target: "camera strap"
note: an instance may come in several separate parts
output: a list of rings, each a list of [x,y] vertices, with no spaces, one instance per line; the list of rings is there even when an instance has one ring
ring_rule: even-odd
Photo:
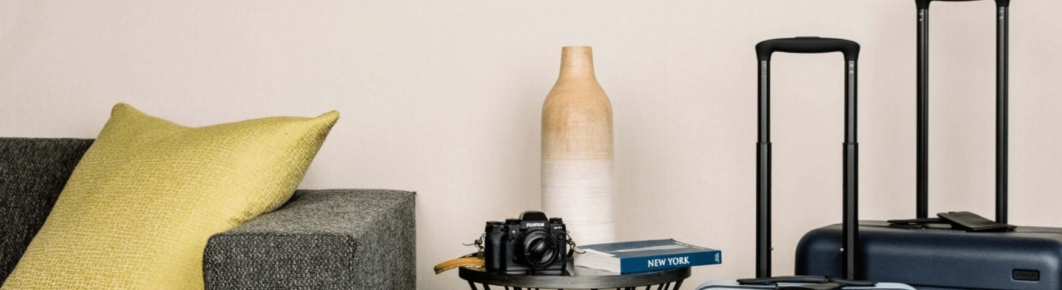
[[[576,253],[581,254],[585,254],[585,251],[577,251],[577,245],[574,241],[570,235],[569,236],[568,234],[566,243],[569,245],[569,250],[566,257],[568,261],[565,262],[573,261]]]
[[[459,267],[472,268],[470,269],[483,270],[485,262],[482,256],[482,252],[476,252],[437,264],[434,268],[435,274],[437,275],[446,271]]]
[[[446,271],[459,267],[464,267],[479,270],[483,270],[485,266],[484,253],[484,242],[485,234],[482,234],[479,239],[475,240],[472,244],[462,244],[466,246],[475,246],[478,251],[466,255],[437,264],[434,268],[435,274],[437,275]]]

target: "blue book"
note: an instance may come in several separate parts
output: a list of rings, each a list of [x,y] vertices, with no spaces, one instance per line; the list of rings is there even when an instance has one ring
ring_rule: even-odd
[[[662,240],[651,240],[609,243],[581,246],[577,248],[585,253],[575,255],[574,265],[579,266],[625,274],[695,266],[721,264],[721,250],[700,247],[680,242],[673,239],[664,239]]]

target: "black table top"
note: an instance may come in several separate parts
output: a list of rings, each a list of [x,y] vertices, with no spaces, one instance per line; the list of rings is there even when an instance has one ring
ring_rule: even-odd
[[[569,265],[565,273],[554,275],[496,274],[487,273],[481,270],[466,268],[459,268],[459,277],[470,282],[481,283],[490,285],[532,288],[562,289],[581,288],[617,288],[639,286],[656,285],[680,282],[692,275],[689,267],[649,272],[622,275],[617,273],[581,267],[576,267]],[[675,290],[680,285],[675,285]]]

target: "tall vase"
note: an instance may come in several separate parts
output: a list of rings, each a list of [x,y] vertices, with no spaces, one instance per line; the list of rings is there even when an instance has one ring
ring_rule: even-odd
[[[615,227],[613,207],[613,130],[612,108],[609,99],[597,81],[594,72],[591,47],[563,47],[559,78],[545,99],[542,114],[542,156],[541,179],[543,211],[549,216],[562,218],[573,240],[580,244],[591,244],[615,241]]]

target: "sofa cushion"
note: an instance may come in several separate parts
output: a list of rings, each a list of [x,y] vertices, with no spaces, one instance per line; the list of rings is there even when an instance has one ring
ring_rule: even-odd
[[[282,117],[265,118],[196,128],[184,127],[162,119],[146,115],[128,105],[118,104],[114,108],[110,119],[75,169],[44,225],[4,284],[5,289],[47,288],[52,289],[203,289],[202,264],[203,250],[210,235],[226,230],[282,205],[293,193],[339,115],[333,111],[314,118]]]
[[[40,229],[77,163],[92,143],[92,139],[0,138],[0,281],[4,280],[15,266],[32,239]]]

